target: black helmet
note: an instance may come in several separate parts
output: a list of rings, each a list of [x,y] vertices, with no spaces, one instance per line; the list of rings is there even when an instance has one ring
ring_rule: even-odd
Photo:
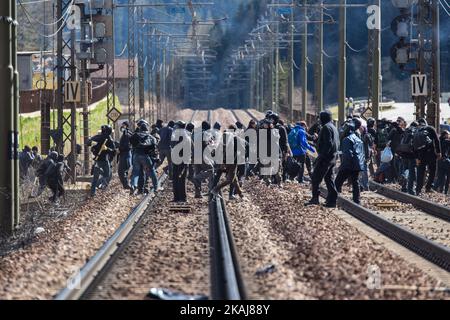
[[[185,122],[180,120],[180,122],[179,120],[176,124],[176,128],[180,129],[184,129],[186,128],[186,124]]]
[[[373,118],[369,118],[368,120],[367,118],[367,126],[370,127],[374,127],[374,126],[376,122],[377,121]]]
[[[140,123],[138,127],[140,132],[148,132],[150,129],[150,127],[148,123],[149,122],[143,121],[141,122]]]
[[[269,120],[270,118],[275,124],[279,122],[280,120],[280,118],[278,114],[277,113],[273,113],[269,116]]]
[[[220,123],[218,122],[216,122],[213,127],[213,129],[217,130],[221,130],[221,126],[222,127]]]
[[[211,125],[206,121],[203,121],[201,125],[203,131],[207,131],[211,129]]]
[[[188,123],[186,127],[187,131],[188,131],[192,133],[194,131],[195,127],[196,126],[192,123]]]
[[[57,161],[59,156],[59,155],[56,151],[52,151],[51,153],[50,151],[49,158],[55,161]]]
[[[112,134],[112,127],[109,125],[103,125],[101,128],[101,133],[104,135],[108,135],[108,136]]]
[[[268,110],[266,113],[266,118],[270,118],[271,116],[271,114],[272,116],[274,112],[272,110]]]

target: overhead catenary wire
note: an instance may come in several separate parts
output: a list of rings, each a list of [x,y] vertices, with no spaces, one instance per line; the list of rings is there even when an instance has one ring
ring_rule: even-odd
[[[66,18],[70,16],[72,12],[72,8],[74,4],[74,0],[72,0],[70,4],[66,10],[59,19],[53,22],[49,23],[42,22],[33,17],[30,13],[25,7],[21,0],[19,0],[19,4],[21,8],[28,20],[32,20],[36,23],[45,26],[52,26],[57,24],[61,21],[63,20],[67,20]]]
[[[450,12],[449,11],[444,5],[441,0],[440,1],[439,0],[440,4],[448,16],[450,16]],[[450,9],[450,5],[446,2],[444,1],[447,6],[449,6]]]
[[[352,51],[358,53],[360,53],[366,50],[367,50],[367,46],[362,49],[358,50],[359,49],[355,49],[351,46],[350,45],[347,40],[345,43],[348,48]]]

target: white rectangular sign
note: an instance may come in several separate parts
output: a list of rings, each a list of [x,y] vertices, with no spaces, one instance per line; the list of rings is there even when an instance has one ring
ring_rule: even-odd
[[[72,81],[66,81],[64,90],[65,100],[66,103],[73,103],[80,102],[81,100],[81,89],[80,82]]]
[[[423,96],[427,96],[428,94],[427,80],[427,76],[424,74],[415,74],[417,75],[412,75],[411,80],[412,92],[412,96],[414,97]]]

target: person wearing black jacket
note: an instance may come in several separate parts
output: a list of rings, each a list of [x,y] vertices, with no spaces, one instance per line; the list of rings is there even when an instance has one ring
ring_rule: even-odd
[[[132,160],[130,139],[133,133],[129,129],[129,123],[125,121],[122,125],[120,130],[122,134],[119,144],[119,161],[118,172],[119,178],[122,184],[125,189],[130,189],[131,187],[129,181],[129,176],[128,172],[132,165],[131,160]]]
[[[442,159],[438,161],[438,170],[437,179],[435,187],[435,190],[441,193],[448,194],[449,190],[450,180],[450,132],[445,130],[441,132],[440,139]]]
[[[391,163],[394,170],[394,175],[395,179],[399,179],[403,173],[404,170],[401,157],[397,153],[397,149],[401,142],[405,132],[406,126],[406,122],[403,117],[398,117],[397,121],[392,124],[392,128],[389,133],[388,138],[389,143],[394,157]]]
[[[163,169],[169,176],[170,181],[173,175],[173,171],[171,153],[172,152],[171,145],[171,140],[173,129],[175,125],[174,121],[169,121],[166,127],[161,128],[159,133],[160,137],[159,147],[160,157],[160,162],[158,167],[163,164],[166,158],[168,162],[168,166]]]
[[[139,125],[138,132],[136,132],[131,136],[130,141],[133,148],[133,169],[132,173],[130,194],[135,195],[137,191],[143,193],[147,193],[147,181],[150,176],[153,184],[153,188],[155,192],[163,190],[159,186],[153,159],[157,158],[157,140],[149,132],[150,128],[147,122],[143,121]],[[143,172],[143,185],[139,186],[139,178]],[[141,189],[138,191],[138,185]]]
[[[185,161],[184,157],[185,155],[182,150],[178,156],[182,159],[181,163],[173,163],[173,188],[174,198],[173,202],[178,203],[187,203],[186,184],[186,180],[188,172],[188,166],[191,161],[191,157],[190,159]],[[190,133],[186,129],[186,123],[182,121],[178,121],[175,125],[174,130],[177,130],[177,134],[179,134],[179,138],[177,142],[172,140],[172,150],[176,145],[181,144],[192,145],[192,139]]]
[[[288,136],[286,128],[283,123],[278,114],[274,113],[268,118],[272,120],[274,125],[274,129],[278,130],[280,141],[279,139],[280,152],[282,159],[283,176],[281,180],[286,181],[287,177],[285,173],[287,166],[287,161],[288,157],[291,155],[291,152],[288,141]]]
[[[95,196],[96,190],[101,184],[104,188],[108,186],[111,176],[110,171],[111,173],[110,155],[115,153],[116,149],[115,144],[111,137],[112,132],[112,128],[108,125],[101,126],[101,133],[91,138],[88,143],[89,148],[94,141],[97,144],[91,148],[91,150],[94,156],[93,177],[91,188],[91,197]]]
[[[333,177],[333,170],[336,164],[336,156],[340,146],[339,136],[339,132],[332,122],[332,114],[328,111],[323,111],[320,115],[320,120],[322,124],[317,143],[317,147],[318,157],[316,161],[312,179],[312,199],[304,205],[320,205],[319,198],[320,194],[319,185],[324,179],[328,190],[328,195],[326,203],[326,207],[330,207],[332,208],[336,207],[337,197],[338,194]]]
[[[427,192],[432,192],[432,188],[436,172],[437,159],[438,160],[442,159],[441,151],[441,147],[438,135],[434,127],[428,125],[427,121],[423,118],[418,121],[419,125],[419,131],[424,130],[427,132],[430,142],[427,147],[417,152],[417,178],[416,195],[420,195],[425,182],[425,177],[426,169],[428,166],[429,172],[429,176],[425,188]]]

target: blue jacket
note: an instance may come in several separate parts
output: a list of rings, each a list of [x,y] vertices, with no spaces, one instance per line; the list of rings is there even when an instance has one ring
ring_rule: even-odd
[[[353,132],[346,137],[345,137],[342,143],[342,162],[341,169],[351,171],[364,171],[366,166],[365,161],[364,144],[360,138]]]
[[[309,150],[314,153],[315,149],[308,143],[307,139],[307,135],[305,130],[302,126],[298,125],[292,129],[292,130],[288,138],[290,147],[293,154],[293,156],[301,156],[306,154],[308,149]],[[297,131],[297,135],[296,140],[293,140],[293,136]]]

